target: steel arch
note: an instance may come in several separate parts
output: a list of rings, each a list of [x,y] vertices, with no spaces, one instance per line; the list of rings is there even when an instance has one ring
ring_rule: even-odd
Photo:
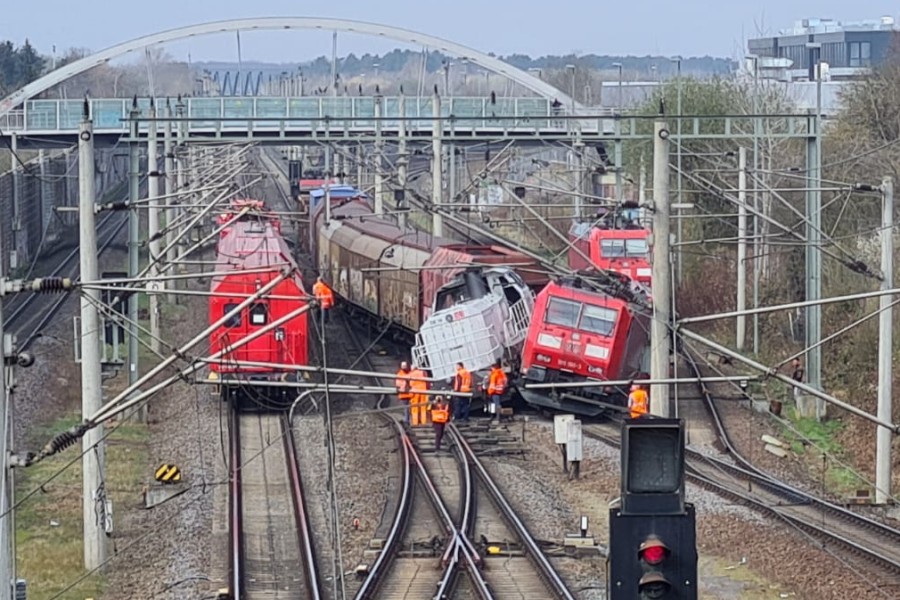
[[[155,45],[196,36],[235,31],[283,29],[312,29],[365,34],[423,46],[460,58],[464,58],[492,72],[502,75],[548,99],[557,99],[565,106],[570,106],[572,101],[570,97],[557,88],[526,72],[477,50],[441,38],[410,30],[386,25],[345,19],[304,17],[267,17],[225,20],[193,25],[159,32],[116,45],[64,66],[19,89],[0,101],[0,118],[14,107],[42,92],[72,77],[120,56]]]

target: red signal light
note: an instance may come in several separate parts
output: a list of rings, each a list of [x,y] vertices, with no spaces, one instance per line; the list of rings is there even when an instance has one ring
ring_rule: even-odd
[[[669,554],[669,548],[658,538],[652,535],[642,543],[639,549],[639,558],[648,564],[654,566],[660,564]]]

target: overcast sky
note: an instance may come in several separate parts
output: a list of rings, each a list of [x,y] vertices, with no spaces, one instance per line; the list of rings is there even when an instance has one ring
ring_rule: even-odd
[[[763,0],[755,3],[732,0],[632,0],[625,2],[554,0],[549,1],[461,0],[346,0],[316,3],[293,0],[160,0],[121,2],[114,0],[41,0],[37,2],[0,0],[0,38],[20,43],[27,37],[40,51],[50,54],[54,44],[60,54],[68,47],[86,47],[96,51],[136,37],[186,25],[231,18],[273,16],[325,16],[376,22],[420,31],[489,52],[500,54],[521,53],[532,55],[578,53],[615,54],[706,55],[737,57],[746,50],[745,40],[760,31],[772,33],[807,17],[829,17],[841,20],[876,19],[887,14],[897,18],[900,10],[895,2],[872,0]],[[298,61],[330,53],[330,35],[319,32],[258,32],[241,34],[243,60]],[[217,35],[166,46],[175,57],[185,60],[189,52],[193,60],[234,60],[237,56],[235,34]],[[339,53],[381,52],[399,45],[365,36],[339,35]]]

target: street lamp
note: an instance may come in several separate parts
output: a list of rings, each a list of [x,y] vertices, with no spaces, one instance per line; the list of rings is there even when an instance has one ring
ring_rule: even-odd
[[[571,114],[575,114],[575,80],[576,66],[573,64],[567,64],[565,68],[570,75],[570,90],[571,110]]]
[[[617,107],[618,113],[622,111],[623,100],[622,93],[622,81],[623,67],[622,63],[616,62],[611,64],[613,67],[618,69],[618,90]]]

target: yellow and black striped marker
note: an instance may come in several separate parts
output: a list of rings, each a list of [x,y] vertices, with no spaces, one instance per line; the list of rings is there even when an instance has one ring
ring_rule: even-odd
[[[181,474],[180,469],[175,465],[163,464],[155,471],[155,479],[162,483],[175,483],[181,481]]]

